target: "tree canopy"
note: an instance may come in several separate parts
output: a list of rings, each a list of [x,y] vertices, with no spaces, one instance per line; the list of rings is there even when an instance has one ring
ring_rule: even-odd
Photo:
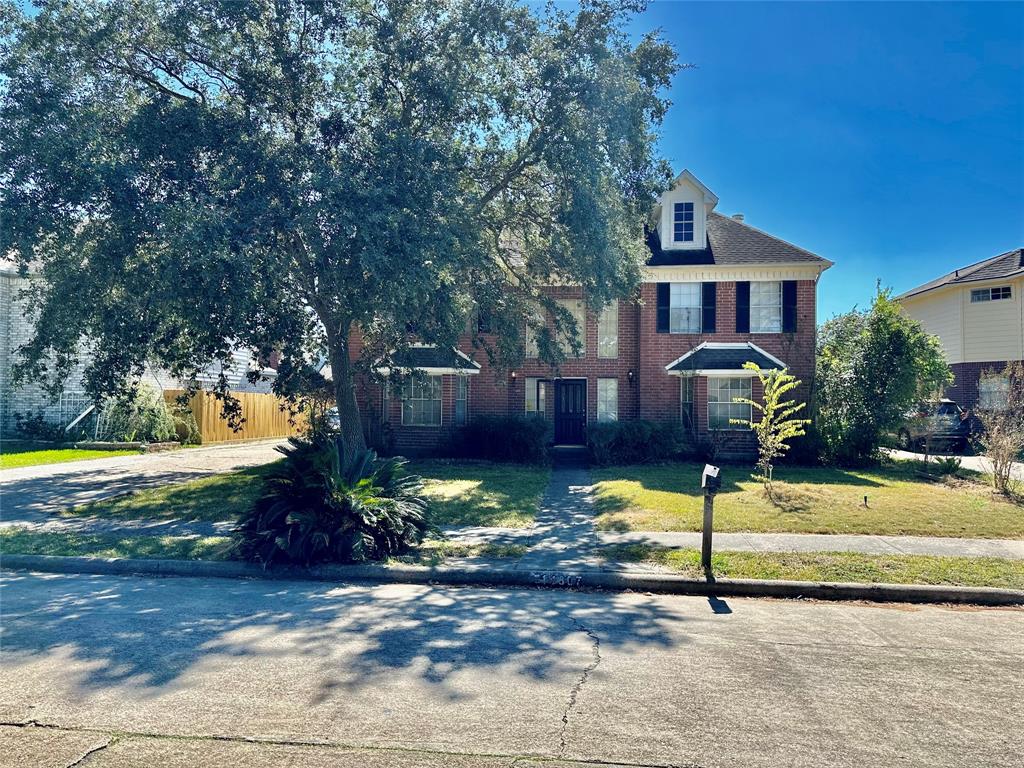
[[[624,26],[642,4],[628,0],[588,0],[574,10],[533,10],[510,0],[117,0],[111,2],[43,1],[33,17],[4,5],[0,78],[0,250],[40,276],[35,285],[36,334],[24,349],[20,375],[59,382],[87,348],[86,389],[96,397],[119,390],[150,363],[186,379],[238,348],[282,356],[276,386],[284,392],[321,355],[330,360],[345,438],[356,448],[363,444],[352,376],[407,346],[412,329],[420,341],[450,345],[476,312],[487,312],[499,343],[477,342],[496,360],[515,361],[538,303],[567,323],[569,319],[540,289],[556,282],[580,284],[594,307],[635,287],[643,261],[643,222],[668,170],[654,152],[655,133],[668,105],[662,94],[677,67],[673,50],[654,33],[631,41]],[[542,355],[557,363],[559,351],[550,333],[538,328]],[[355,328],[365,346],[353,366],[348,363]]]
[[[817,360],[817,426],[827,458],[841,462],[854,463],[876,459],[884,432],[895,431],[907,412],[918,401],[939,396],[954,379],[937,337],[928,334],[921,325],[906,314],[888,291],[879,288],[870,310],[854,310],[827,321],[819,330]]]

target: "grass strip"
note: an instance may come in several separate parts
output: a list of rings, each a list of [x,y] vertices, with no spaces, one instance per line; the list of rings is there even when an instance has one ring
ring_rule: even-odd
[[[799,553],[722,551],[713,554],[712,564],[714,575],[725,578],[797,581],[944,585],[1024,589],[1024,561],[1000,558],[911,555],[875,555],[841,552]],[[660,566],[685,576],[702,579],[699,550],[672,550],[642,543],[605,546],[600,553],[609,562],[641,562]]]

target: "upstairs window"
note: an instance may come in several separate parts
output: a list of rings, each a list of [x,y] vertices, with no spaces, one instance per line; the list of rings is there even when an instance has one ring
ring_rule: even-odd
[[[1012,293],[1011,286],[1000,286],[991,288],[975,289],[971,290],[971,303],[976,303],[1000,300],[1008,300],[1012,298]]]
[[[673,213],[673,238],[674,242],[692,242],[694,239],[694,202],[678,202],[674,204]]]
[[[697,334],[701,333],[702,284],[698,282],[689,282],[685,283],[671,283],[669,295],[669,333],[682,333]]]
[[[750,332],[755,333],[782,333],[783,321],[783,294],[781,281],[750,282]]]
[[[570,313],[575,325],[576,337],[580,345],[579,355],[574,354],[572,346],[573,333],[570,327],[564,327],[559,339],[561,346],[567,357],[584,357],[586,353],[586,313],[584,301],[577,299],[557,299],[558,303]]]
[[[614,301],[601,311],[598,322],[598,357],[612,359],[617,358],[618,338],[618,302]]]

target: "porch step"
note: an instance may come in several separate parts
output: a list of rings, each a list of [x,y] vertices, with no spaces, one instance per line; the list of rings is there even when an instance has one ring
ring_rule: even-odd
[[[551,450],[552,463],[555,468],[585,468],[588,464],[588,458],[586,446],[554,446]]]

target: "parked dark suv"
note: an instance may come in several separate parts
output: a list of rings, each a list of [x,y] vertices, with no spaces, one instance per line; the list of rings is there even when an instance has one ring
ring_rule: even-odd
[[[920,403],[915,410],[907,414],[898,432],[900,444],[905,450],[916,451],[923,448],[928,441],[932,449],[940,447],[963,450],[968,446],[973,429],[973,420],[969,412],[965,411],[954,401],[946,399]]]

